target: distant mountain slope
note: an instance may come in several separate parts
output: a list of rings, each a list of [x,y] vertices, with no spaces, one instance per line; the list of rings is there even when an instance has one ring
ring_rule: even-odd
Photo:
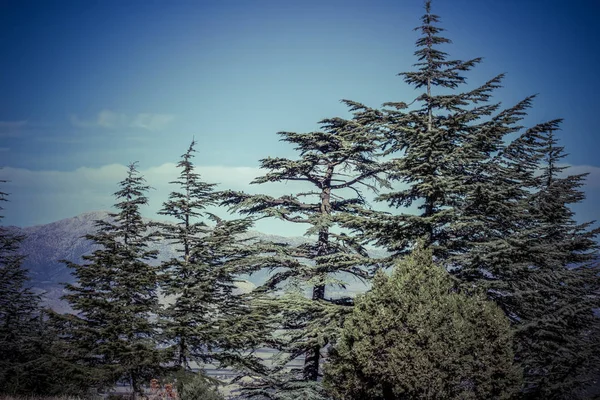
[[[72,283],[74,279],[69,268],[58,260],[64,259],[77,263],[83,263],[82,256],[93,252],[97,247],[83,237],[96,231],[95,221],[108,219],[108,211],[95,211],[47,224],[24,228],[14,227],[6,227],[9,231],[27,236],[20,247],[20,253],[26,256],[23,266],[29,270],[32,284],[36,289],[46,292],[45,300],[48,305],[58,310],[64,311],[66,305],[61,303],[59,299],[62,294],[62,282]],[[293,247],[309,241],[307,237],[288,237],[266,234],[251,230],[245,237],[251,236],[264,240],[287,243]],[[158,263],[164,260],[177,256],[177,248],[163,240],[150,245],[150,249],[159,251],[159,258],[153,263]],[[247,290],[256,285],[263,283],[267,276],[267,272],[262,272],[249,276],[240,276],[250,282],[240,284],[242,290]],[[350,282],[348,289],[351,293],[364,291],[366,287],[361,282]],[[372,257],[382,257],[387,254],[380,250],[372,250]]]

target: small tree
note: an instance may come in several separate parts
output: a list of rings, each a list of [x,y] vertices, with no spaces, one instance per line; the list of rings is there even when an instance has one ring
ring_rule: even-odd
[[[149,189],[133,163],[129,167],[127,178],[120,182],[120,190],[114,194],[119,202],[115,205],[119,212],[109,214],[110,220],[96,220],[99,231],[85,237],[101,247],[91,255],[82,257],[88,262],[81,265],[64,261],[74,272],[76,283],[66,285],[67,293],[64,297],[78,314],[53,317],[63,322],[63,338],[73,346],[70,351],[77,354],[79,362],[94,368],[94,378],[101,384],[111,385],[121,380],[129,381],[135,393],[141,393],[141,385],[159,373],[164,356],[156,347],[157,326],[152,318],[158,313],[157,278],[156,269],[148,263],[157,256],[156,252],[146,249],[152,239],[147,232],[147,224],[142,220],[139,207],[148,203],[144,193]]]
[[[22,267],[23,256],[17,253],[24,236],[14,234],[0,225],[0,393],[26,393],[32,389],[35,373],[31,362],[38,359],[39,355],[36,347],[40,344],[39,340],[39,325],[40,297],[33,292],[28,286],[29,277],[27,271]],[[5,192],[0,192],[0,201],[7,201]],[[4,179],[0,183],[6,183]],[[4,217],[0,215],[0,220]]]
[[[509,322],[500,309],[481,294],[459,293],[451,276],[433,261],[431,249],[421,249],[422,244],[407,258],[398,263],[390,279],[380,270],[375,277],[372,290],[358,298],[352,314],[346,320],[340,339],[335,347],[331,349],[329,362],[325,368],[325,384],[335,399],[429,399],[433,398],[464,399],[499,399],[508,398],[520,389],[521,373],[513,361],[512,336]]]
[[[50,395],[83,394],[88,387],[89,380],[82,368],[71,362],[63,348],[59,348],[56,332],[46,316],[50,310],[45,311],[41,309],[41,298],[29,286],[29,279],[27,271],[22,264],[25,256],[18,253],[19,247],[25,236],[12,233],[9,229],[0,226],[0,393],[12,395]],[[7,193],[0,192],[0,201],[6,201]],[[0,179],[0,183],[7,182]]]
[[[161,288],[165,295],[174,297],[173,303],[167,305],[163,313],[165,317],[163,329],[164,338],[173,345],[177,364],[182,368],[190,369],[189,363],[193,349],[200,344],[206,346],[206,337],[200,338],[200,331],[207,326],[206,320],[209,316],[206,302],[210,302],[208,275],[209,271],[196,265],[196,257],[191,256],[202,241],[201,237],[209,234],[211,230],[206,223],[196,219],[202,216],[205,208],[216,203],[213,184],[203,182],[195,171],[192,161],[195,142],[193,141],[177,165],[181,170],[178,180],[169,183],[179,185],[180,191],[171,192],[159,213],[176,219],[177,224],[163,223],[158,224],[162,236],[170,243],[177,246],[181,256],[163,262],[161,266],[162,273]]]
[[[207,207],[216,205],[220,194],[214,190],[215,184],[203,182],[193,163],[195,141],[193,141],[177,165],[180,170],[179,178],[169,183],[176,185],[179,190],[171,192],[160,213],[174,218],[178,223],[158,223],[162,237],[178,248],[179,256],[166,261],[161,265],[162,287],[165,294],[174,298],[163,312],[163,339],[174,350],[175,362],[182,369],[191,370],[190,362],[210,362],[217,361],[226,366],[249,362],[256,357],[246,357],[241,354],[254,341],[253,332],[261,326],[255,319],[255,312],[247,307],[244,296],[235,293],[235,284],[238,280],[237,275],[246,271],[247,265],[259,262],[256,256],[249,262],[250,257],[261,251],[258,247],[250,249],[239,235],[246,234],[252,223],[251,219],[224,220],[206,211]],[[208,226],[206,219],[215,222],[214,226]]]

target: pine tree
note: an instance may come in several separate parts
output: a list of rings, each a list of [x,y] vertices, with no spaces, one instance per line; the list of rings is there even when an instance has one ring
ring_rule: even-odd
[[[64,261],[73,271],[77,283],[64,285],[68,293],[62,297],[77,311],[77,315],[56,316],[67,329],[63,333],[63,339],[75,348],[71,350],[79,357],[79,362],[93,368],[94,376],[98,385],[112,385],[119,381],[129,382],[135,394],[140,394],[143,382],[147,382],[161,372],[161,364],[165,359],[165,353],[157,349],[157,328],[154,320],[159,310],[157,291],[157,270],[148,263],[157,257],[157,252],[146,249],[153,238],[140,214],[140,207],[147,204],[145,193],[149,188],[137,170],[135,162],[128,166],[127,176],[120,184],[120,189],[115,193],[117,213],[110,213],[108,220],[97,220],[98,233],[86,235],[87,239],[100,247],[90,255],[84,256],[85,265]]]
[[[300,155],[300,159],[270,158],[261,159],[261,167],[270,171],[254,180],[252,184],[297,181],[313,188],[303,192],[279,197],[230,192],[224,204],[231,206],[232,210],[260,218],[271,217],[294,224],[302,224],[307,227],[305,235],[314,238],[314,242],[275,251],[270,255],[273,273],[260,290],[270,293],[287,292],[282,298],[266,297],[262,302],[272,306],[273,313],[281,318],[279,328],[284,332],[271,343],[288,356],[282,358],[277,370],[264,377],[266,387],[275,386],[275,395],[271,389],[259,388],[252,395],[267,394],[273,398],[298,395],[307,398],[319,398],[317,381],[320,375],[319,369],[323,348],[334,340],[344,315],[350,310],[353,298],[328,293],[330,289],[345,288],[344,275],[368,281],[372,269],[380,265],[379,261],[369,258],[364,248],[351,236],[338,229],[340,218],[352,220],[353,216],[366,212],[366,203],[361,188],[377,191],[377,185],[387,185],[378,175],[385,167],[377,161],[380,133],[376,126],[381,113],[357,103],[346,101],[354,114],[352,121],[338,118],[321,120],[322,131],[307,133],[280,132],[281,140],[294,144]],[[304,366],[301,375],[286,376],[284,364],[300,356],[304,356]]]
[[[482,156],[481,152],[494,153],[504,136],[512,131],[506,126],[501,124],[511,119],[516,110],[508,110],[497,115],[492,122],[479,120],[491,115],[498,110],[500,104],[488,104],[493,91],[499,88],[504,75],[500,74],[474,89],[461,93],[453,92],[467,81],[463,74],[482,61],[480,57],[469,60],[447,60],[448,54],[437,48],[452,41],[440,35],[444,30],[436,25],[440,20],[438,16],[431,13],[431,1],[425,1],[426,14],[422,18],[422,25],[414,29],[422,33],[416,43],[417,71],[400,73],[406,83],[424,91],[410,103],[402,102],[385,102],[381,129],[386,131],[385,155],[393,157],[386,175],[391,182],[403,184],[408,188],[381,194],[377,199],[397,209],[417,206],[419,211],[415,214],[401,211],[392,215],[385,213],[373,213],[364,219],[346,223],[346,227],[362,233],[365,240],[374,241],[401,255],[410,249],[417,238],[425,237],[427,245],[431,245],[436,258],[446,259],[457,241],[451,224],[458,219],[457,210],[465,195],[464,187],[466,175],[471,173],[469,166]],[[411,108],[415,102],[421,106]]]
[[[216,184],[203,183],[192,162],[195,141],[193,141],[177,166],[180,170],[179,179],[170,183],[179,186],[180,191],[172,191],[159,214],[170,216],[177,220],[177,224],[159,223],[163,238],[179,247],[180,256],[162,263],[162,287],[164,294],[173,299],[164,311],[165,323],[163,332],[166,340],[175,348],[176,362],[181,368],[191,370],[190,361],[201,363],[218,361],[227,366],[243,362],[241,352],[253,343],[252,334],[260,325],[255,319],[256,314],[245,306],[245,297],[235,293],[237,275],[246,271],[241,262],[247,263],[253,252],[239,236],[247,232],[253,222],[248,219],[226,221],[207,211],[207,207],[216,205],[220,196],[214,189]],[[198,219],[203,217],[216,223],[211,227],[204,221]]]
[[[37,327],[40,316],[41,307],[39,295],[35,294],[29,286],[29,277],[22,264],[25,257],[17,252],[25,236],[14,234],[4,227],[0,225],[0,355],[0,393],[26,393],[32,391],[35,382],[33,382],[34,372],[33,364],[39,357],[37,350],[39,344]],[[0,191],[0,201],[7,201],[7,193]],[[6,183],[6,180],[0,180],[0,183]],[[0,220],[5,216],[0,215]]]
[[[583,193],[578,190],[585,175],[558,178],[563,169],[557,164],[564,156],[553,135],[561,120],[552,120],[528,129],[489,160],[481,163],[480,171],[486,171],[465,186],[469,191],[462,206],[458,225],[462,235],[463,249],[451,257],[455,274],[465,282],[487,290],[488,295],[500,305],[511,319],[516,330],[517,357],[524,367],[525,379],[524,398],[574,398],[594,379],[590,369],[596,364],[598,322],[593,310],[598,307],[597,293],[599,289],[598,267],[592,264],[596,253],[598,229],[589,229],[592,223],[576,224],[569,206],[584,199]],[[528,106],[530,98],[521,104]]]
[[[439,17],[431,13],[431,1],[426,1],[420,37],[417,41],[418,72],[400,73],[405,82],[424,92],[412,102],[420,102],[421,106],[413,110],[404,102],[388,103],[382,129],[387,131],[387,154],[396,156],[388,173],[390,179],[409,185],[407,189],[383,194],[379,198],[394,207],[419,206],[419,215],[372,213],[367,218],[350,221],[345,226],[401,255],[408,250],[417,238],[424,236],[435,257],[467,286],[480,288],[503,309],[517,330],[518,358],[525,365],[526,395],[531,397],[572,396],[576,386],[581,385],[584,357],[599,347],[592,340],[597,320],[592,317],[598,292],[596,270],[589,265],[595,255],[597,230],[589,223],[575,224],[569,206],[584,199],[580,191],[583,176],[558,178],[561,149],[556,146],[552,134],[559,126],[560,120],[544,122],[525,130],[519,124],[531,106],[534,96],[530,96],[512,107],[499,111],[499,104],[488,104],[494,90],[499,87],[503,75],[499,75],[474,90],[455,94],[456,89],[467,80],[460,75],[480,62],[479,58],[468,61],[447,61],[447,54],[437,49],[439,45],[451,42],[440,35]],[[510,134],[518,134],[515,140],[508,140]]]
[[[30,288],[28,273],[23,267],[25,256],[18,253],[19,246],[25,237],[11,232],[4,227],[0,227],[0,355],[0,393],[12,395],[78,395],[86,392],[88,377],[73,363],[68,363],[64,349],[58,349],[58,335],[46,315],[52,311],[43,309],[41,297]],[[0,201],[6,201],[7,193],[0,192]]]
[[[556,124],[557,120],[533,126],[520,134],[516,139],[500,147],[497,152],[486,159],[480,159],[472,164],[472,173],[466,177],[464,186],[465,198],[457,208],[459,217],[454,225],[454,233],[458,239],[448,262],[457,267],[453,272],[464,281],[482,286],[491,281],[509,281],[529,267],[523,261],[530,256],[529,250],[534,242],[531,231],[536,222],[529,209],[529,197],[535,181],[535,173],[541,159],[537,144],[542,133]],[[521,112],[530,105],[531,97],[514,107]],[[505,310],[510,316],[511,310],[504,306]],[[501,297],[496,297],[498,301],[502,302]]]
[[[159,224],[163,238],[180,247],[181,257],[167,261],[161,266],[164,276],[161,288],[166,296],[175,296],[173,303],[167,306],[165,312],[168,321],[164,331],[165,337],[176,344],[177,365],[189,370],[191,339],[198,336],[198,325],[202,327],[208,325],[207,321],[198,321],[198,319],[209,318],[206,302],[211,300],[206,292],[209,284],[206,270],[197,271],[192,254],[201,241],[200,235],[205,236],[210,233],[210,228],[203,222],[193,222],[202,215],[202,210],[216,203],[213,185],[200,181],[200,176],[195,172],[192,160],[195,142],[193,141],[177,166],[181,171],[179,179],[169,183],[178,185],[183,192],[171,192],[159,214],[174,217],[178,224]]]
[[[531,211],[538,219],[541,230],[536,242],[540,247],[535,253],[542,257],[535,263],[541,266],[552,267],[576,266],[587,265],[595,261],[596,252],[598,245],[594,239],[600,233],[600,229],[591,229],[594,222],[578,224],[574,221],[575,213],[570,209],[570,205],[579,203],[585,199],[585,195],[581,189],[584,185],[584,180],[590,174],[586,173],[575,175],[562,176],[569,168],[560,162],[568,155],[564,153],[564,147],[558,145],[558,140],[554,133],[556,129],[553,124],[542,135],[539,142],[540,151],[542,158],[542,173],[536,176],[536,185],[537,191],[533,196]]]
[[[580,189],[587,174],[561,176],[568,168],[559,164],[566,155],[563,147],[559,146],[554,133],[560,121],[556,121],[540,134],[536,143],[541,160],[541,174],[534,176],[534,189],[527,197],[528,211],[534,222],[527,232],[531,240],[527,249],[527,268],[523,278],[512,281],[516,287],[510,304],[518,317],[517,336],[519,347],[519,356],[525,368],[527,385],[525,393],[528,398],[551,398],[562,399],[585,398],[583,391],[597,378],[600,353],[600,322],[593,312],[600,307],[600,300],[596,297],[600,290],[600,266],[597,259],[598,243],[594,240],[600,232],[600,228],[592,228],[593,222],[577,224],[570,206],[581,201],[586,197]]]
[[[432,252],[419,247],[406,258],[398,262],[390,278],[380,270],[375,277],[372,289],[357,299],[353,313],[346,319],[342,334],[336,346],[332,347],[330,360],[325,369],[325,384],[335,399],[355,400],[430,399],[508,399],[520,389],[521,372],[514,362],[511,327],[508,320],[497,306],[485,298],[485,294],[467,294],[459,292],[456,282],[443,268],[432,261]]]

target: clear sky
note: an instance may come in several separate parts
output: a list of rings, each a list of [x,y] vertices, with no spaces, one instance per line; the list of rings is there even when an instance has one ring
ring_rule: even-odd
[[[198,143],[196,160],[206,181],[223,183],[221,188],[261,191],[246,184],[260,173],[257,160],[269,156],[295,156],[292,147],[278,141],[277,131],[307,132],[316,129],[321,118],[349,115],[339,99],[352,99],[376,108],[386,101],[412,101],[413,92],[396,73],[410,70],[418,32],[413,31],[423,13],[422,0],[251,0],[173,0],[0,0],[0,167],[0,179],[12,180],[3,188],[12,194],[4,209],[5,224],[24,226],[40,224],[111,206],[117,182],[124,178],[126,164],[135,160],[153,188],[145,214],[152,218],[171,189],[166,183],[177,175],[174,166],[194,135]],[[576,208],[580,220],[596,219],[600,195],[600,135],[596,128],[600,105],[600,81],[597,70],[600,47],[596,26],[600,3],[596,0],[433,0],[433,11],[441,16],[446,35],[455,43],[444,47],[452,58],[484,57],[484,63],[467,75],[472,87],[502,72],[508,74],[496,97],[506,108],[530,94],[540,93],[525,123],[532,124],[559,117],[565,119],[561,138],[574,172],[590,171],[586,203]],[[263,224],[259,229],[282,234],[299,234],[282,226]],[[293,184],[266,187],[271,194],[291,193]]]

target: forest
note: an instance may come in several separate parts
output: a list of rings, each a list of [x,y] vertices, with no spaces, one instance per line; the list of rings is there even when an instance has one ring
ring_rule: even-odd
[[[97,232],[85,237],[99,248],[86,256],[81,264],[65,260],[76,281],[65,285],[63,299],[77,312],[61,314],[43,306],[41,296],[31,290],[19,245],[24,240],[0,226],[0,395],[76,398],[318,400],[469,399],[587,399],[600,374],[600,266],[595,222],[577,223],[572,207],[584,200],[585,174],[570,174],[559,138],[561,118],[526,127],[520,125],[536,99],[533,95],[505,108],[492,98],[504,79],[503,73],[476,87],[465,91],[467,76],[483,59],[454,60],[444,50],[450,42],[428,0],[417,32],[414,70],[399,74],[417,97],[385,103],[377,109],[353,100],[343,100],[352,118],[333,117],[320,121],[321,130],[307,133],[279,132],[277,138],[295,148],[296,158],[269,156],[259,161],[264,174],[254,179],[253,185],[299,181],[312,189],[277,197],[222,188],[197,172],[194,157],[198,143],[193,139],[177,163],[179,175],[159,214],[177,223],[145,223],[142,217],[150,186],[133,161],[114,194],[114,209],[107,219],[96,221]],[[300,225],[311,242],[295,246],[245,236],[258,220],[267,218]],[[156,265],[157,252],[148,250],[149,243],[161,239],[177,245],[179,256]],[[240,275],[268,271],[264,284],[244,294],[234,289]],[[233,378],[225,382],[205,375],[202,367],[209,364],[232,371]],[[350,278],[365,282],[371,288],[357,297],[343,294]],[[372,196],[395,212],[380,211],[365,199]],[[266,362],[257,350],[271,348],[277,356]],[[387,257],[369,257],[368,248],[384,249]],[[224,219],[207,209],[222,207],[230,216]],[[127,394],[111,392],[115,385],[127,386]],[[1,190],[2,202],[11,198]],[[236,387],[225,394],[223,386]]]

